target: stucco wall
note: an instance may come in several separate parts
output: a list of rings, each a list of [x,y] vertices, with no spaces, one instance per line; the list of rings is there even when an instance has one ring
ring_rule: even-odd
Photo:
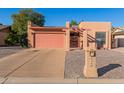
[[[97,38],[95,36],[97,35],[95,35],[97,31],[98,32],[106,32],[106,40],[104,48],[109,49],[111,49],[111,23],[109,22],[82,22],[79,24],[79,28],[81,29],[85,29],[89,30],[88,33],[88,35],[92,36],[93,38]],[[84,49],[86,46],[83,46]],[[85,40],[84,39],[84,41],[85,41]],[[81,44],[80,43],[80,45],[81,45]]]
[[[81,22],[79,26],[81,28],[89,29],[93,31],[97,31],[95,32],[100,31],[98,32],[102,31],[100,32],[104,31],[107,31],[111,29],[111,23],[109,22]]]

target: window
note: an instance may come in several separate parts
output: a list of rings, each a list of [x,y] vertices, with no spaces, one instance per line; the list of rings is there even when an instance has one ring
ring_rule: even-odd
[[[103,47],[104,43],[105,45],[106,32],[96,32],[96,39],[97,47],[99,48]]]

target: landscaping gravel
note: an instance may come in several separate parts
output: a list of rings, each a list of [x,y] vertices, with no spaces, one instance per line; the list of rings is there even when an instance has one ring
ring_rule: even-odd
[[[65,78],[74,78],[72,79],[83,78],[84,77],[82,71],[83,73],[84,59],[84,55],[83,51],[79,50],[74,50],[67,52],[65,60]]]
[[[113,49],[111,50],[97,50],[97,65],[99,77],[97,78],[103,79],[101,78],[112,79],[119,79],[124,78],[124,48],[123,50],[117,49]],[[65,60],[66,64],[65,62],[65,78],[84,78],[83,74],[84,60],[84,52],[81,50],[75,50],[67,52],[67,54]]]

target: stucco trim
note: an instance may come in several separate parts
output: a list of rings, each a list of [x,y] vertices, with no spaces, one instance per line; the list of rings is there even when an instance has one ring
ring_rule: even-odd
[[[34,31],[31,33],[40,34],[65,34],[65,32],[64,32],[59,31],[61,32],[56,31],[58,32],[54,31],[55,32],[51,31],[53,32],[47,31],[48,32],[44,31]]]

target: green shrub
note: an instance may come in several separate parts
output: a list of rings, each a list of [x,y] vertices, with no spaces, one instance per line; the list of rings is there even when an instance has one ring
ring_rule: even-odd
[[[8,35],[5,40],[5,43],[8,45],[16,45],[18,42],[18,36],[17,36],[13,34],[8,34]]]

